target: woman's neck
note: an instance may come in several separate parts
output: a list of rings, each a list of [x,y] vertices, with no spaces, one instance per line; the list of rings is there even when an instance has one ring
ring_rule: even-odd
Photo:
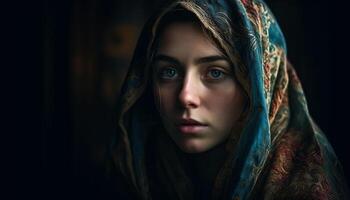
[[[225,148],[225,144],[221,144],[208,151],[201,153],[190,154],[186,153],[181,153],[182,160],[185,168],[188,174],[194,182],[199,182],[203,184],[212,186],[213,183],[226,158],[228,153]]]

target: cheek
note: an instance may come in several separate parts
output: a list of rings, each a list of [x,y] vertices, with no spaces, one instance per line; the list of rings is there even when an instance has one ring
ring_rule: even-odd
[[[244,100],[242,91],[237,84],[232,84],[227,85],[223,85],[210,93],[209,92],[207,96],[208,102],[207,102],[211,113],[215,116],[211,116],[223,126],[228,126],[239,118],[243,109],[244,104]]]
[[[175,108],[176,98],[176,86],[172,85],[166,85],[168,86],[160,85],[155,85],[154,90],[154,98],[159,112],[163,115],[169,115],[171,111]]]

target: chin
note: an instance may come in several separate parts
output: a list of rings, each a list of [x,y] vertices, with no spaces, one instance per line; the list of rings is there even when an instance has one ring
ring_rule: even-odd
[[[206,145],[199,141],[183,141],[179,144],[178,142],[177,145],[183,152],[188,153],[194,154],[197,153],[202,153],[208,151],[210,148],[210,146]]]

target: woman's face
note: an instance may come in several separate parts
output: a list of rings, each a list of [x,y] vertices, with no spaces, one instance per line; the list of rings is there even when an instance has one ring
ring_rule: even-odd
[[[166,28],[161,35],[159,47],[156,53],[153,67],[154,87],[154,93],[164,127],[172,139],[182,151],[189,153],[198,153],[207,151],[226,140],[231,133],[242,112],[245,100],[242,90],[234,78],[231,64],[213,42],[208,39],[197,25],[190,23],[173,23]]]

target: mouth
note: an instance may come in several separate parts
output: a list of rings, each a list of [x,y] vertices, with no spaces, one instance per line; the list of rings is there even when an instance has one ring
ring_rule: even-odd
[[[193,119],[189,118],[185,119],[180,119],[178,124],[177,122],[177,127],[181,133],[186,134],[196,134],[200,133],[206,129],[208,128],[208,124],[203,123]]]

